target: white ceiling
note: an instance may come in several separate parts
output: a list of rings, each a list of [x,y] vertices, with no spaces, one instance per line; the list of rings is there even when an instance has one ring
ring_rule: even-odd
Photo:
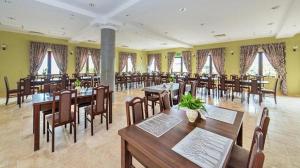
[[[203,44],[273,36],[280,38],[285,37],[290,37],[300,32],[300,0],[0,0],[0,29],[25,32],[33,31],[42,33],[47,36],[51,36],[69,39],[71,41],[93,41],[100,42],[100,30],[102,26],[113,26],[117,28],[117,47],[127,46],[130,48],[148,50],[167,48],[184,47],[191,47],[195,45]],[[226,34],[226,37],[214,37],[219,34]],[[184,8],[184,12],[180,12],[180,8]]]

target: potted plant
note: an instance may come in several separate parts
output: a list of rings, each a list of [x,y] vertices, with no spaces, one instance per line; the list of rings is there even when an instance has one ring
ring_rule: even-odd
[[[75,89],[78,91],[76,92],[80,92],[81,88],[81,81],[78,79],[76,79],[75,84],[74,82],[75,85]]]
[[[168,78],[168,80],[171,85],[172,86],[175,81],[175,78],[171,76]]]
[[[182,109],[186,111],[187,119],[188,117],[189,122],[194,123],[197,118],[199,114],[198,112],[200,111],[201,114],[201,111],[206,111],[204,104],[205,104],[204,102],[199,99],[194,97],[189,93],[190,94],[184,95],[183,95],[180,101],[179,106]]]

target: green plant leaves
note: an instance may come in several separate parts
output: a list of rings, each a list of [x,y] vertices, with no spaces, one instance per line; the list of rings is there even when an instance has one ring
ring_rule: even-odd
[[[196,110],[200,109],[206,111],[204,104],[204,102],[197,98],[194,98],[190,93],[186,95],[184,95],[182,96],[179,106],[182,107],[188,108],[189,109]]]

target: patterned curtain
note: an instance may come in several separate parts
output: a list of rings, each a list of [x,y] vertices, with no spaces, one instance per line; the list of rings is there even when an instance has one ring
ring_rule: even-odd
[[[122,52],[121,52],[119,54],[119,72],[123,72],[121,71],[126,67],[129,54],[128,56],[128,53]]]
[[[88,48],[78,47],[76,47],[75,50],[75,73],[78,74],[79,74],[82,69],[83,69],[84,65],[86,62],[88,58],[88,54],[89,50]]]
[[[286,58],[285,49],[285,43],[275,43],[273,44],[266,44],[262,45],[262,48],[267,58],[270,63],[274,68],[275,69],[282,80],[281,90],[284,95],[287,95],[287,91],[286,74],[286,63],[285,56]]]
[[[156,67],[159,72],[161,71],[161,54],[157,53],[159,54],[155,54],[155,63]]]
[[[133,72],[136,72],[136,66],[137,58],[137,54],[135,53],[130,53],[131,58],[133,67]]]
[[[50,44],[46,43],[34,42],[30,42],[30,74],[33,75],[37,75],[38,71],[40,68],[44,59],[45,55],[47,54],[47,50],[50,48]]]
[[[61,45],[53,44],[52,43],[51,48],[53,55],[54,59],[56,62],[58,67],[62,73],[62,74],[66,74],[67,68],[67,63],[68,51],[68,47],[65,45]]]
[[[183,51],[182,54],[183,62],[188,72],[191,73],[192,72],[191,59],[191,55],[192,57],[191,51]]]
[[[210,52],[210,50],[206,49],[202,49],[204,50],[198,50],[197,53],[197,72],[200,73],[201,73],[204,66],[207,60],[208,56]]]
[[[90,49],[90,51],[93,63],[97,74],[99,75],[100,71],[101,66],[100,68],[101,54],[100,49]]]
[[[217,72],[221,75],[225,74],[224,65],[225,67],[225,56],[224,52],[225,48],[214,48],[216,49],[212,49],[211,52],[212,59]]]
[[[175,55],[177,53],[173,52],[169,52],[168,55],[168,71],[171,72],[174,61]]]
[[[241,75],[245,75],[251,66],[253,62],[255,59],[256,54],[258,53],[259,45],[252,45],[248,46],[241,46],[240,57],[240,73]]]

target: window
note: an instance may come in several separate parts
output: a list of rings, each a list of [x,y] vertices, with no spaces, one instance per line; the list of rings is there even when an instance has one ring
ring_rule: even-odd
[[[129,56],[126,64],[123,70],[121,71],[124,72],[133,72],[134,68],[133,70],[133,66],[131,56]]]
[[[172,72],[180,73],[185,72],[187,72],[187,70],[183,62],[183,61],[182,57],[175,57],[174,60],[174,62],[172,66]]]
[[[53,74],[60,74],[60,71],[54,58],[51,52],[52,51],[48,51],[48,52],[44,58],[44,59],[40,68],[38,71],[38,74],[42,75]]]
[[[96,70],[95,69],[94,63],[93,62],[92,57],[89,53],[89,55],[85,64],[84,65],[84,66],[80,73],[95,73]]]
[[[247,74],[253,75],[270,76],[276,76],[277,74],[275,70],[268,60],[264,53],[262,52],[261,52],[257,54],[256,57],[248,71]]]
[[[149,68],[149,72],[154,72],[158,71],[157,66],[155,64],[155,60],[154,58],[150,64]]]
[[[210,54],[207,58],[206,62],[202,70],[202,73],[207,74],[218,74],[218,72],[217,72],[212,60],[212,56],[211,58]]]

